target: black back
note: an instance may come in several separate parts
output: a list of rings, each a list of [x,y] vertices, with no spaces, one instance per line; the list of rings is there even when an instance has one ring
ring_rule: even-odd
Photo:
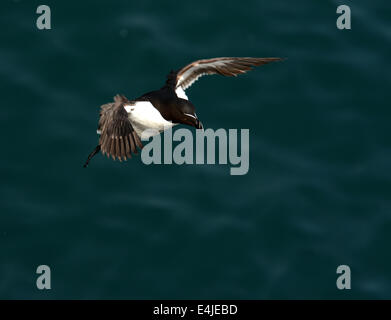
[[[150,101],[153,105],[161,114],[163,118],[174,123],[182,123],[183,115],[184,112],[189,113],[194,113],[194,107],[190,101],[180,98],[178,98],[175,92],[175,84],[169,81],[169,77],[167,82],[161,89],[154,91],[149,92],[134,100],[137,101]]]

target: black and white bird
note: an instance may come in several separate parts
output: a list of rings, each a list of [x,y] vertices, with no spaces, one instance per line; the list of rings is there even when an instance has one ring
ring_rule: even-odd
[[[236,76],[250,70],[254,67],[281,60],[281,58],[224,57],[195,61],[176,71],[171,71],[167,76],[166,83],[161,89],[149,92],[134,100],[129,100],[123,95],[114,96],[114,102],[102,105],[97,133],[100,137],[98,146],[89,155],[84,167],[87,167],[91,159],[100,152],[120,161],[130,159],[132,154],[138,153],[137,148],[142,148],[141,135],[146,129],[152,129],[155,134],[163,131],[178,124],[185,124],[202,130],[203,126],[196,114],[194,105],[189,100],[184,91],[202,76],[216,74],[227,76]]]

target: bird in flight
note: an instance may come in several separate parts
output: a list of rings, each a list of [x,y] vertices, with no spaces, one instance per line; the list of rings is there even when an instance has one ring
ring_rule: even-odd
[[[145,138],[161,132],[178,124],[185,124],[200,129],[204,129],[195,112],[195,108],[186,95],[185,90],[201,77],[205,75],[219,74],[226,76],[236,76],[250,70],[254,67],[281,60],[281,58],[223,57],[209,59],[197,60],[176,71],[171,71],[167,76],[166,83],[161,89],[149,92],[134,100],[128,100],[124,95],[115,95],[114,102],[101,105],[98,128],[99,143],[89,156],[83,167],[87,167],[91,159],[99,152],[115,159],[126,160],[139,152],[137,148],[142,148],[141,137],[142,132]],[[151,128],[154,131],[144,131]]]

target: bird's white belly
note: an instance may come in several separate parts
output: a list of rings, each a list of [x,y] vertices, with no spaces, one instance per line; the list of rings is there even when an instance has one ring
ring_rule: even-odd
[[[129,119],[131,121],[132,125],[136,132],[140,137],[147,138],[158,134],[166,129],[173,127],[175,125],[171,122],[164,119],[161,115],[159,111],[148,101],[139,101],[132,105],[125,105],[124,107],[128,113]],[[152,129],[156,132],[146,132],[142,135],[143,132],[148,129]]]

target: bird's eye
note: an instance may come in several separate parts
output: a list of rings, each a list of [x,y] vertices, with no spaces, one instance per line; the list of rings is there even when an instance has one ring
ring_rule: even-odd
[[[131,108],[131,111],[134,111],[134,108]]]

